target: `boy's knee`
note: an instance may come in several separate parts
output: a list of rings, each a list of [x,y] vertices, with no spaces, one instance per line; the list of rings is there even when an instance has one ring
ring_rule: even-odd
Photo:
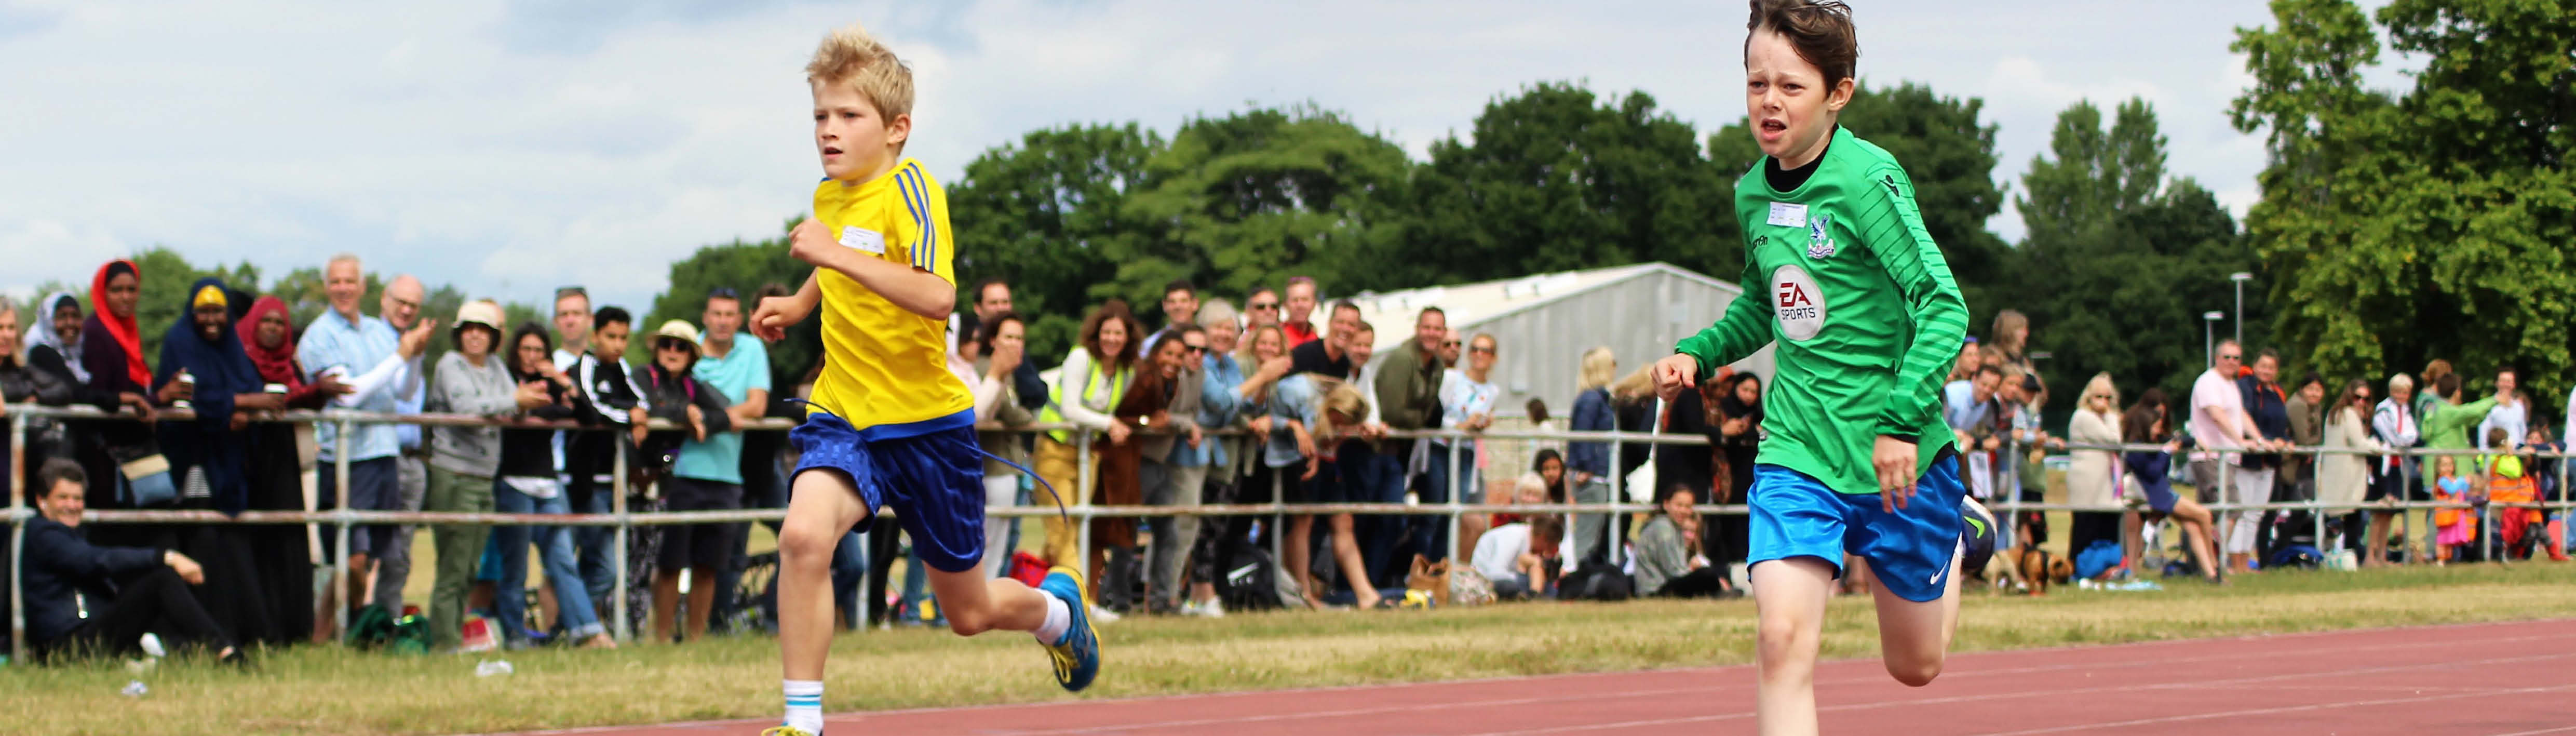
[[[1931,684],[1939,675],[1943,668],[1943,658],[1937,655],[1927,657],[1921,656],[1900,657],[1891,655],[1885,662],[1887,670],[1894,679],[1910,687],[1922,687]]]
[[[825,524],[806,523],[790,520],[779,531],[778,545],[782,564],[793,563],[828,563],[840,540],[840,534],[833,533]]]
[[[993,623],[989,614],[981,610],[950,610],[942,612],[952,632],[961,636],[973,636],[992,629]]]

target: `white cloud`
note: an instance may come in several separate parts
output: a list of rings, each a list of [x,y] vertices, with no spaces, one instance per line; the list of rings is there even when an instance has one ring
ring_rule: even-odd
[[[1675,3],[1599,6],[1528,1],[1268,4],[1010,0],[932,6],[654,3],[521,4],[496,0],[393,6],[265,1],[170,5],[98,0],[0,12],[0,69],[0,153],[0,256],[15,264],[0,289],[21,289],[47,278],[75,279],[114,254],[165,243],[201,262],[254,261],[274,275],[355,249],[379,269],[411,271],[485,295],[536,301],[554,284],[585,282],[606,300],[640,306],[661,288],[669,263],[705,243],[768,236],[806,203],[814,177],[800,66],[825,30],[862,18],[914,62],[922,90],[912,153],[950,180],[977,154],[1032,129],[1066,123],[1138,121],[1167,134],[1188,116],[1312,100],[1421,154],[1436,138],[1466,133],[1486,102],[1535,81],[1582,80],[1604,95],[1643,89],[1678,116],[1709,131],[1742,115],[1734,76],[1743,21],[1740,4]],[[2223,106],[2245,80],[2225,48],[2232,26],[2268,22],[2258,3],[2189,2],[2070,8],[2038,1],[1901,3],[1862,4],[1863,75],[1874,82],[1924,81],[1943,94],[1982,97],[2001,131],[1998,179],[2010,183],[2044,145],[2056,112],[2080,97],[2108,105],[2134,93],[2154,101],[2171,139],[2173,172],[2198,177],[2239,210],[2252,199],[2261,145],[2226,126]],[[2010,238],[2021,229],[2009,212],[1993,224]]]

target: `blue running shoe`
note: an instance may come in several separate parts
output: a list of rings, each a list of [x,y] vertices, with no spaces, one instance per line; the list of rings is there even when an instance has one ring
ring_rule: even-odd
[[[1960,541],[1961,551],[1961,569],[1972,574],[1982,574],[1995,552],[1997,528],[1993,514],[1974,498],[1962,498],[1961,510],[1965,527]]]
[[[1069,567],[1053,567],[1038,587],[1040,591],[1058,599],[1068,607],[1072,620],[1071,625],[1061,639],[1045,646],[1054,664],[1055,677],[1066,691],[1078,692],[1086,688],[1097,675],[1100,662],[1099,642],[1089,616],[1089,607],[1080,573]]]

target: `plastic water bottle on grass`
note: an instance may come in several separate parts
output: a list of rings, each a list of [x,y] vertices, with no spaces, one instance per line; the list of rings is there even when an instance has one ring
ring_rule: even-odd
[[[512,664],[505,660],[489,660],[479,662],[475,670],[476,676],[485,678],[513,674],[515,669]]]
[[[130,698],[139,698],[148,694],[148,687],[142,682],[138,680],[133,680],[126,684],[120,691],[121,694]]]

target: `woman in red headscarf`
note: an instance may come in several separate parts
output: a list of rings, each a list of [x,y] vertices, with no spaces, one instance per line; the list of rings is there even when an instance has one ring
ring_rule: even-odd
[[[273,631],[240,632],[240,638],[281,646],[309,639],[317,617],[312,576],[317,542],[311,525],[256,525],[247,528],[259,578],[268,582],[266,593],[275,623]],[[302,379],[306,373],[296,360],[296,337],[287,305],[274,295],[257,298],[235,327],[247,354],[270,393],[282,392],[289,409],[318,409],[335,397],[352,391],[329,373],[309,384]],[[251,424],[247,473],[249,510],[308,511],[302,474],[313,465],[310,424],[266,422]]]
[[[151,424],[151,407],[189,398],[189,385],[174,381],[157,393],[151,389],[152,373],[144,358],[136,316],[140,293],[140,275],[133,261],[121,259],[104,264],[94,276],[91,292],[93,311],[84,321],[79,360],[90,376],[88,386],[92,396],[117,396],[122,405],[133,407],[145,422],[119,419],[74,422],[74,431],[86,437],[76,455],[92,479],[86,501],[88,507],[110,509],[133,508],[121,487],[117,455],[157,455],[157,444]],[[150,527],[96,525],[88,531],[92,542],[112,546],[144,546],[157,538]]]

